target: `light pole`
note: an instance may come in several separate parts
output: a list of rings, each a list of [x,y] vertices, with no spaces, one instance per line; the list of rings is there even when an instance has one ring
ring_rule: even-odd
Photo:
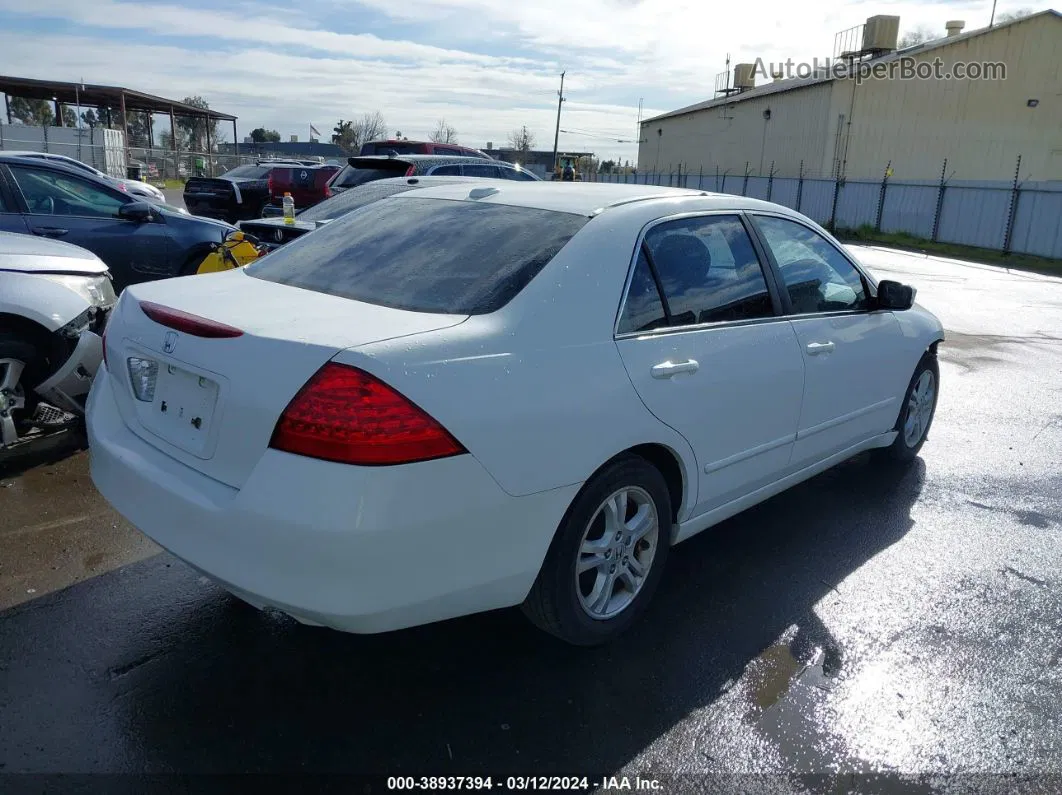
[[[561,117],[561,112],[562,104],[565,100],[563,95],[563,91],[565,72],[561,72],[561,80],[560,89],[558,93],[558,107],[555,134],[555,139],[553,153],[553,169],[555,174],[557,167],[558,150],[559,136],[559,128]]]

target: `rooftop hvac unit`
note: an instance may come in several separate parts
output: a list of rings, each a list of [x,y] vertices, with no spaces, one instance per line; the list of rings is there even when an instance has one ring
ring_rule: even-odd
[[[900,17],[891,15],[876,15],[867,19],[863,30],[863,39],[862,48],[864,52],[881,51],[894,51],[897,47]]]
[[[744,91],[755,87],[755,64],[745,63],[740,64],[736,64],[734,68],[734,79],[733,88]]]

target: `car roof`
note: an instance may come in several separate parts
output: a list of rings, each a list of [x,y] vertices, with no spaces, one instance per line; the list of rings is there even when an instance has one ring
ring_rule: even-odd
[[[502,204],[591,216],[615,206],[637,202],[699,198],[698,209],[743,210],[762,209],[779,210],[784,208],[764,201],[728,194],[712,193],[697,190],[618,183],[566,183],[539,181],[516,182],[507,180],[491,180],[492,186],[497,189],[491,195],[473,197],[467,185],[429,187],[400,194],[397,198],[433,198]]]
[[[69,165],[61,160],[51,157],[46,158],[11,154],[0,150],[0,163],[15,164],[59,170],[64,173],[73,174],[85,178],[94,179],[101,183],[108,184],[94,173],[89,173],[82,169]]]
[[[408,162],[412,164],[425,162],[453,163],[467,162],[481,164],[485,158],[471,156],[444,154],[401,154],[393,156],[378,154],[376,155],[356,155],[347,159],[348,163],[357,167],[352,161],[364,161],[367,166],[373,162],[394,161]],[[496,163],[501,161],[491,161]]]

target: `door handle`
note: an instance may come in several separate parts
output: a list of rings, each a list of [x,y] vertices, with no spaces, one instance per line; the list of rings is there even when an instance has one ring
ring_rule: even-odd
[[[68,230],[64,228],[50,227],[37,227],[32,230],[35,235],[47,237],[60,237],[68,234]]]
[[[811,343],[806,346],[807,353],[812,356],[831,352],[834,350],[835,344],[831,341],[823,343]]]
[[[690,359],[683,362],[673,362],[669,361],[655,365],[651,369],[651,374],[653,378],[660,379],[667,379],[679,374],[686,373],[695,373],[699,368],[699,363],[695,360]]]

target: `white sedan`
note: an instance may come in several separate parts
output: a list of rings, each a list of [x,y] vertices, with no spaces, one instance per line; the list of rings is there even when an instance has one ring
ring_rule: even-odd
[[[104,366],[91,391],[88,414],[92,477],[105,498],[151,538],[252,605],[277,608],[303,622],[357,632],[385,631],[518,604],[538,626],[574,644],[608,641],[629,626],[645,608],[660,581],[671,546],[864,450],[899,463],[913,459],[924,442],[936,406],[941,323],[914,302],[913,288],[872,278],[822,228],[789,209],[748,198],[645,186],[529,182],[475,187],[459,184],[412,191],[368,205],[238,271],[131,286],[123,293],[106,332]]]
[[[73,158],[57,154],[32,151],[4,151],[3,154],[33,158],[61,164],[86,172],[105,180],[131,195],[154,203],[165,204],[167,199],[162,191],[150,184],[142,181],[110,176],[90,165]]]

